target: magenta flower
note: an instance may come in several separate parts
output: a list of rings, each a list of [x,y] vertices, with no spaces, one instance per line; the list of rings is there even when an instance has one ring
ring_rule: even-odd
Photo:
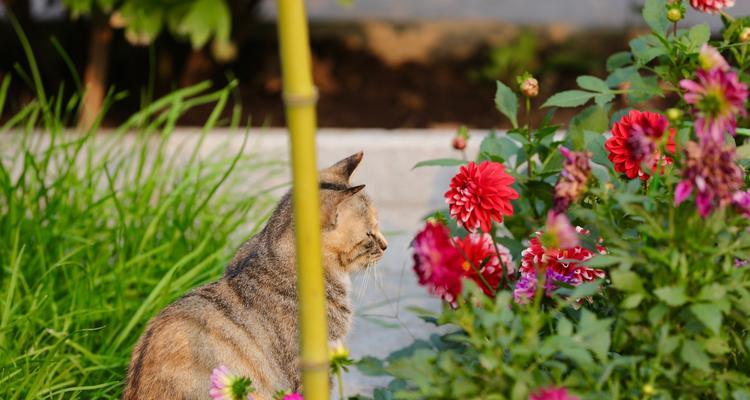
[[[213,370],[210,378],[211,382],[211,386],[209,390],[210,397],[214,400],[252,400],[251,392],[253,391],[250,379],[233,373],[225,366],[221,365]]]
[[[732,202],[736,209],[746,217],[750,219],[750,190],[746,191],[739,191],[734,194],[732,198]]]
[[[568,393],[567,389],[562,387],[554,387],[550,388],[543,388],[539,389],[535,392],[530,395],[529,400],[578,400],[578,397],[572,395]]]
[[[300,394],[295,392],[295,393],[288,394],[284,396],[283,400],[304,400],[304,397]]]
[[[570,222],[567,215],[550,211],[547,216],[545,231],[541,238],[541,242],[545,247],[550,248],[563,249],[577,247],[580,243],[576,229]]]
[[[704,44],[701,49],[699,55],[699,62],[703,70],[719,69],[723,71],[727,71],[731,70],[731,67],[717,49],[707,44]]]
[[[735,161],[735,151],[733,146],[724,146],[716,142],[707,142],[702,146],[694,142],[688,142],[685,146],[686,161],[682,174],[682,179],[675,189],[675,205],[679,205],[689,197],[695,189],[696,193],[696,206],[701,216],[706,218],[715,208],[724,207],[738,200],[734,199],[735,193],[743,186],[743,172]]]
[[[722,9],[727,8],[733,7],[735,4],[735,0],[690,0],[691,6],[697,10],[705,13],[714,14],[718,14]]]
[[[464,274],[463,266],[464,260],[460,252],[451,242],[450,233],[447,227],[437,222],[427,222],[424,228],[415,237],[412,243],[413,251],[414,269],[419,279],[419,283],[428,287],[430,292],[453,304],[462,290],[462,278]]]
[[[584,152],[575,152],[561,146],[559,149],[564,159],[563,169],[555,186],[554,201],[554,208],[555,212],[560,213],[565,212],[570,205],[579,199],[586,190],[586,185],[591,173],[591,168],[589,163],[590,155]]]
[[[732,135],[736,134],[737,116],[746,116],[747,112],[744,106],[748,96],[748,87],[740,81],[736,72],[729,70],[728,65],[718,52],[704,49],[702,53],[705,64],[714,66],[710,69],[699,69],[696,73],[696,81],[685,79],[680,82],[680,86],[685,92],[684,97],[685,101],[693,106],[696,133],[703,143],[709,140],[724,143],[724,133],[728,132]]]

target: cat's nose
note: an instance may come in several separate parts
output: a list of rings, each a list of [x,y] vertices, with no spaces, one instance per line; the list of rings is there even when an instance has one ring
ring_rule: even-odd
[[[386,240],[382,234],[378,232],[376,238],[377,236],[377,241],[379,246],[381,250],[385,251],[387,249],[388,245],[387,241]]]

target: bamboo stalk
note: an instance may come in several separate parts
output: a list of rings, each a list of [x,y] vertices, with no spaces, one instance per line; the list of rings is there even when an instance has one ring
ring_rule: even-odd
[[[303,0],[278,0],[278,27],[287,123],[291,138],[291,152],[293,179],[293,196],[298,272],[299,314],[301,365],[304,395],[307,400],[321,400],[329,398],[327,329],[325,292],[321,260],[320,217],[319,194],[315,147],[316,118],[315,107],[317,92],[313,84],[307,22]]]

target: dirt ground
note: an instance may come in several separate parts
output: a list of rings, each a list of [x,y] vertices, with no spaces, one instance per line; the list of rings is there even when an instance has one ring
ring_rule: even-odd
[[[539,77],[542,90],[538,102],[557,91],[574,87],[574,77],[583,74],[603,75],[606,56],[627,47],[628,32],[585,32],[566,27],[524,28],[489,22],[420,22],[400,23],[366,21],[349,23],[316,23],[311,26],[314,78],[320,93],[318,108],[319,126],[326,127],[423,128],[468,126],[474,128],[508,127],[494,107],[495,78],[512,85],[515,75],[528,68]],[[139,108],[153,77],[154,98],[167,93],[172,89],[209,79],[219,86],[236,76],[240,83],[232,102],[241,101],[244,119],[252,117],[253,125],[283,126],[284,122],[279,61],[274,25],[260,24],[238,39],[238,57],[226,65],[212,60],[208,51],[192,52],[187,45],[162,35],[153,49],[131,47],[117,31],[111,46],[109,84],[130,94],[127,98],[114,105],[104,125],[115,126]],[[48,26],[43,29],[30,29],[30,38],[37,54],[48,92],[65,82],[67,91],[74,87],[69,72],[49,43],[49,35],[55,35],[82,72],[85,63],[87,36],[85,29],[72,29],[68,26]],[[14,68],[13,64],[24,57],[7,28],[0,32],[0,42],[7,51],[0,59],[0,75]],[[202,125],[211,109],[205,107],[194,110],[179,122],[183,125]],[[31,92],[19,78],[13,81],[15,107],[31,98]],[[556,118],[564,121],[570,112],[561,111]],[[535,121],[544,117],[543,112],[531,116]]]

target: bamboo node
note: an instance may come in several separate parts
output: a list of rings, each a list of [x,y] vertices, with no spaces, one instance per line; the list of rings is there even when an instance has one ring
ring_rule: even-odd
[[[328,371],[329,367],[329,363],[326,359],[326,361],[310,362],[301,362],[300,365],[301,370],[306,371],[319,371],[323,370]]]
[[[297,107],[304,106],[315,105],[319,97],[319,93],[317,87],[313,85],[311,93],[295,93],[285,92],[282,94],[283,100],[286,105],[290,107]]]

